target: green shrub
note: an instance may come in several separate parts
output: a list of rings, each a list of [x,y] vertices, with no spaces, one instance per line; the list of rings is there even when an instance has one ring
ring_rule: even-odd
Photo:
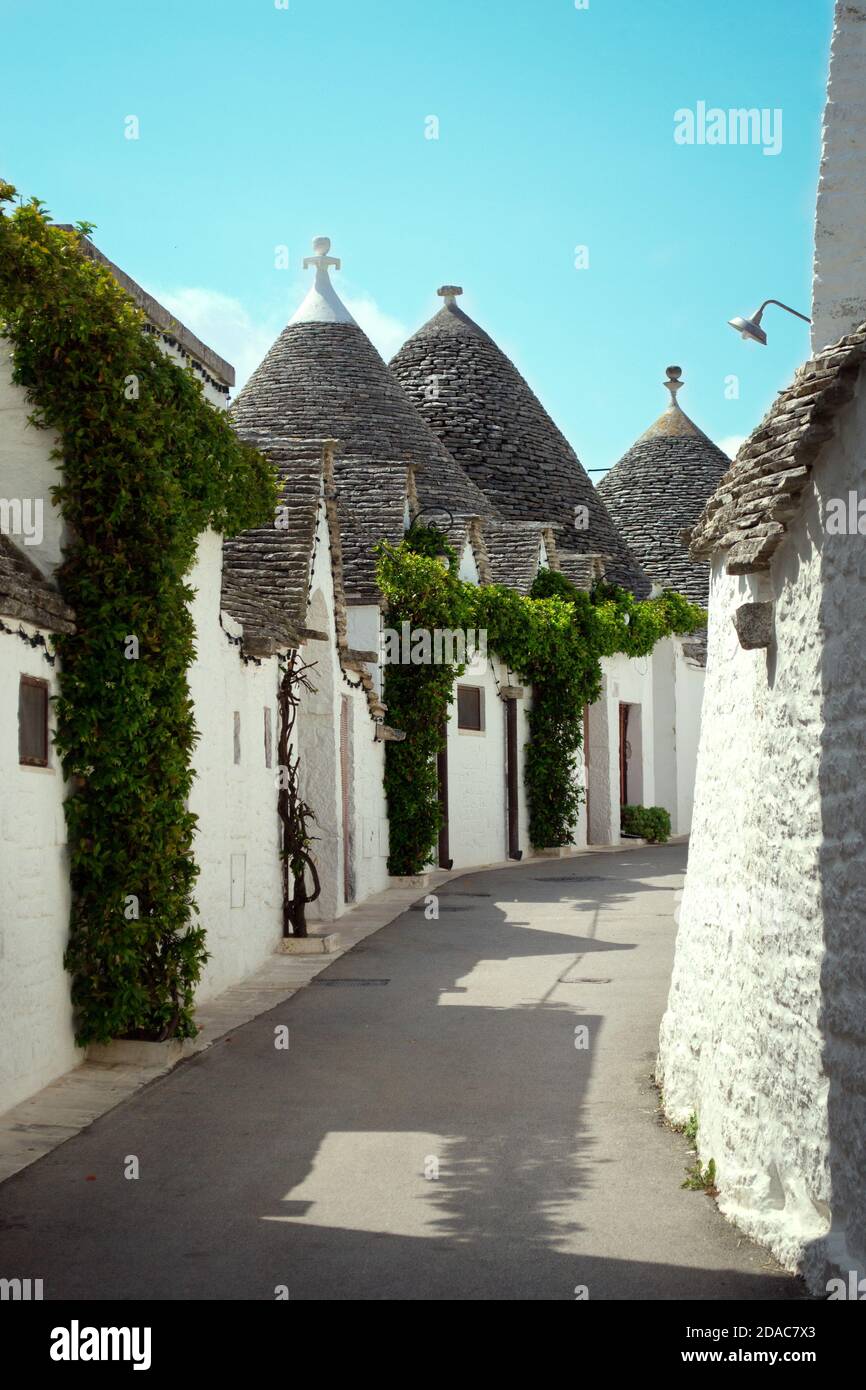
[[[652,843],[664,843],[670,838],[671,830],[670,816],[667,810],[661,807],[645,807],[639,806],[622,806],[621,811],[621,830],[623,834],[642,838]]]

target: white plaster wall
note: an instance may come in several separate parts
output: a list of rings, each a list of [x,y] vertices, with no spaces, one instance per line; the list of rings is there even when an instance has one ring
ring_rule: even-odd
[[[50,576],[61,559],[61,544],[64,534],[59,509],[52,505],[51,488],[61,481],[59,463],[50,457],[59,440],[53,432],[32,427],[27,421],[31,411],[24,389],[12,381],[10,344],[7,339],[0,337],[0,498],[42,500],[42,538],[40,543],[32,544],[19,535],[12,535],[12,539],[45,574]]]
[[[70,905],[64,805],[65,785],[56,754],[52,746],[47,770],[18,765],[18,704],[20,675],[25,674],[48,680],[52,696],[57,689],[55,672],[38,648],[31,648],[17,636],[0,633],[0,1111],[5,1110],[79,1063],[82,1053],[75,1047],[68,975],[62,963],[67,942]],[[32,636],[39,630],[14,619],[14,624]],[[50,728],[56,726],[51,705]]]
[[[354,650],[380,653],[381,647],[382,615],[378,604],[346,605],[346,634],[348,647]],[[382,665],[370,663],[367,668],[372,678],[376,692],[381,697],[383,688]]]
[[[359,903],[388,887],[389,822],[383,782],[384,774],[385,743],[375,741],[375,726],[363,691],[347,692],[351,700],[352,745],[351,754],[351,808],[354,842],[354,902]]]
[[[620,842],[619,773],[619,704],[626,703],[640,706],[639,736],[632,739],[637,766],[630,769],[630,799],[634,805],[638,791],[643,805],[653,805],[655,794],[654,756],[655,734],[653,715],[653,670],[651,657],[635,659],[618,655],[602,659],[602,691],[599,701],[590,708],[590,842],[597,844],[616,844]]]
[[[507,831],[505,713],[490,659],[474,661],[455,685],[454,700],[449,710],[448,731],[449,849],[454,869],[506,860],[508,851]],[[479,733],[457,729],[456,684],[481,686],[485,692],[485,731]]]
[[[298,723],[301,760],[301,786],[316,815],[314,856],[322,883],[321,897],[307,909],[309,921],[334,921],[345,909],[387,886],[388,828],[384,786],[384,744],[375,742],[375,726],[363,689],[357,686],[351,672],[346,679],[339,664],[333,591],[333,575],[326,515],[323,505],[319,513],[307,626],[328,633],[328,642],[307,642],[303,649],[304,660],[318,663],[311,677],[316,692],[303,694]],[[351,903],[347,904],[344,888],[344,850],[340,747],[341,705],[343,696],[349,697],[349,787]],[[361,650],[378,650],[379,609],[373,605],[347,610],[347,637],[350,645]]]
[[[321,894],[307,909],[308,920],[333,921],[344,909],[342,821],[339,748],[341,683],[337,660],[333,604],[328,602],[331,591],[321,586],[319,573],[315,578],[307,610],[307,622],[310,627],[328,634],[327,642],[307,641],[302,650],[304,662],[316,664],[308,674],[313,689],[302,692],[298,720],[299,778],[301,793],[315,815],[310,827],[314,840],[311,852],[320,878]]]
[[[654,743],[653,750],[655,781],[655,804],[664,807],[670,813],[673,833],[680,833],[678,822],[678,733],[677,680],[678,671],[677,648],[672,638],[665,638],[655,646],[651,657],[654,724]]]
[[[613,708],[614,724],[610,727],[611,703],[607,697],[603,675],[601,696],[588,710],[588,811],[586,833],[589,844],[603,845],[619,841],[619,775],[615,760],[612,769],[610,752],[611,740],[618,740],[617,708]]]
[[[224,410],[228,408],[230,396],[215,389],[213,385],[206,381],[201,371],[194,369],[194,377],[201,386],[204,398],[213,406],[220,410]],[[181,369],[186,369],[190,360],[179,347],[163,341],[162,334],[164,330],[160,329],[157,333],[151,336],[162,354],[174,361]]]
[[[665,808],[670,813],[672,834],[688,834],[691,827],[697,754],[705,671],[685,658],[681,638],[665,638],[656,645],[651,658],[652,674],[654,742],[653,753],[655,792],[654,804]]]
[[[863,229],[866,224],[866,0],[837,0],[823,133],[823,147],[815,226],[812,348],[815,353],[866,321],[866,258],[863,253]]]
[[[866,790],[861,763],[866,710],[862,629],[866,583],[866,545],[862,536],[827,537],[820,518],[827,499],[865,490],[866,393],[861,382],[856,402],[842,415],[839,440],[826,446],[814,472],[814,486],[773,561],[776,641],[769,651],[741,651],[730,619],[734,608],[760,590],[755,581],[728,577],[718,559],[712,574],[708,660],[689,865],[682,905],[670,998],[661,1029],[659,1068],[668,1113],[679,1120],[697,1112],[701,1158],[716,1160],[722,1210],[793,1269],[801,1259],[814,1290],[823,1291],[829,1265],[865,1272],[866,1192],[862,1178],[866,1140],[866,979],[862,896],[866,871]]]
[[[200,868],[195,894],[211,954],[196,997],[201,1003],[254,971],[275,948],[281,936],[281,901],[278,823],[276,810],[277,664],[273,657],[257,665],[241,661],[238,647],[229,643],[220,622],[221,537],[210,531],[201,537],[190,583],[196,594],[192,607],[196,630],[197,655],[188,675],[200,737],[192,759],[196,774],[189,807],[200,818],[193,851]],[[271,711],[274,767],[265,767],[264,708]],[[240,714],[240,764],[234,762],[234,711]],[[230,634],[238,635],[240,630],[226,614],[222,621]]]
[[[525,859],[533,853],[529,831],[529,809],[525,778],[527,746],[529,741],[529,714],[533,704],[532,686],[521,682],[518,677],[510,675],[506,678],[508,684],[520,685],[523,690],[523,698],[517,701],[518,821],[519,846]],[[506,787],[506,852],[507,856],[507,785]],[[497,663],[497,670],[501,668],[501,663]]]
[[[683,654],[682,641],[673,638],[675,658],[676,762],[676,790],[672,808],[659,796],[657,771],[656,804],[665,805],[671,812],[673,834],[689,834],[692,824],[695,782],[705,680],[705,669],[689,662]],[[659,720],[658,704],[654,701],[654,720]]]

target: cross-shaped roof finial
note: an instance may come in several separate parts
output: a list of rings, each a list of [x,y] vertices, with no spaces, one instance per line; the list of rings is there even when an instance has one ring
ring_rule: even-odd
[[[341,259],[332,257],[329,254],[331,243],[329,237],[315,237],[312,242],[315,255],[303,258],[303,269],[315,266],[318,275],[323,273],[327,279],[327,271],[329,267],[341,269]]]
[[[669,366],[666,370],[666,374],[668,379],[664,384],[671,394],[672,402],[672,406],[679,409],[677,399],[677,394],[684,384],[681,378],[682,372],[682,368],[678,366]]]
[[[331,240],[326,237],[315,237],[312,243],[314,254],[303,259],[303,269],[315,267],[315,279],[304,300],[289,320],[290,324],[314,322],[325,323],[356,323],[352,316],[340,299],[329,278],[329,268],[341,269],[341,259],[329,255]]]
[[[463,288],[455,285],[443,285],[437,290],[437,294],[444,299],[446,306],[455,304],[457,296],[463,295]]]

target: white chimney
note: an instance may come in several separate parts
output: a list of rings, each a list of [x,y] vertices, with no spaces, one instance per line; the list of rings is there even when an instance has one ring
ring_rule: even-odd
[[[814,353],[866,322],[866,0],[837,0],[823,131],[823,145],[816,214],[813,288],[812,345]]]

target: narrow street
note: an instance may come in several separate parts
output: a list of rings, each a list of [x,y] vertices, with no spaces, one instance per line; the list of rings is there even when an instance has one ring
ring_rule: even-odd
[[[0,1273],[43,1278],[46,1299],[273,1299],[283,1285],[291,1299],[574,1299],[578,1285],[593,1299],[763,1299],[801,1296],[802,1286],[724,1221],[706,1194],[681,1189],[689,1145],[659,1122],[651,1073],[673,956],[675,894],[681,885],[687,850],[680,845],[527,863],[508,870],[471,873],[439,891],[439,920],[426,919],[423,897],[416,907],[345,955],[294,997],[160,1079],[0,1188]],[[275,1047],[275,1030],[288,1027],[290,1047]],[[126,1178],[130,1155],[138,1158],[139,1178]]]

